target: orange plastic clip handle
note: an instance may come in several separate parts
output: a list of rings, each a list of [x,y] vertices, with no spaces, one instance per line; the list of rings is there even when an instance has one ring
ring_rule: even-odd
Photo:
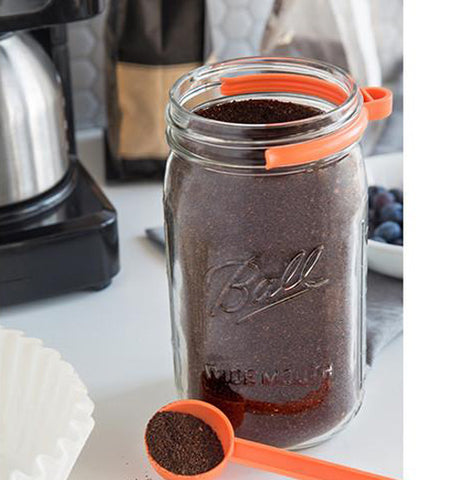
[[[244,465],[300,480],[392,480],[390,478],[340,465],[303,455],[298,454],[262,444],[236,438],[234,448],[233,461]]]
[[[360,89],[363,96],[364,105],[368,112],[368,118],[370,121],[381,120],[391,115],[393,107],[393,99],[392,92],[388,89],[384,87],[364,87]]]
[[[361,139],[369,121],[380,120],[390,115],[392,111],[392,92],[384,87],[366,87],[361,89],[365,107],[355,120],[340,130],[329,135],[298,144],[269,148],[265,153],[266,169],[271,169],[305,164],[325,158],[335,154],[350,146]],[[347,94],[339,85],[319,78],[294,74],[254,74],[235,77],[225,77],[221,79],[221,93],[226,96],[260,92],[277,92],[300,93],[325,99],[339,106],[347,100]]]

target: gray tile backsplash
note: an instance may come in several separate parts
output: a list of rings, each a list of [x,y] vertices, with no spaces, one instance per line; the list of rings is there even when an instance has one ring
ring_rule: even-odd
[[[74,106],[76,125],[78,129],[84,129],[96,127],[101,127],[105,125],[104,76],[104,26],[105,16],[104,14],[89,20],[68,25],[71,60],[71,65],[74,93]]]

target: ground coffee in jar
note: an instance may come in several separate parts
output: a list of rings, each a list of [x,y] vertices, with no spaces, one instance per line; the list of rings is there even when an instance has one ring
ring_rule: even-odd
[[[239,437],[291,448],[315,444],[339,430],[352,418],[361,404],[364,360],[364,287],[365,283],[366,185],[363,161],[357,143],[367,121],[361,93],[352,80],[340,69],[303,60],[277,59],[245,59],[200,69],[179,80],[173,89],[168,116],[168,137],[172,152],[168,163],[164,197],[176,376],[180,395],[212,402],[228,415]],[[233,78],[228,86],[224,78]]]

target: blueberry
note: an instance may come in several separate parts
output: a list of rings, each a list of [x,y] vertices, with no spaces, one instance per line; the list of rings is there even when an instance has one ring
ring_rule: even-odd
[[[384,187],[378,186],[373,185],[368,187],[368,197],[369,207],[372,207],[374,198],[378,193],[382,193],[386,191],[386,189]]]
[[[402,189],[391,189],[390,192],[391,193],[395,196],[396,202],[403,204],[403,193]]]
[[[381,222],[390,221],[401,223],[403,220],[403,204],[396,202],[390,203],[386,205],[381,209],[379,214],[379,218]]]
[[[387,221],[380,224],[374,231],[373,235],[381,237],[388,242],[392,242],[392,241],[402,237],[402,230],[399,224],[395,222],[391,221]]]
[[[373,208],[374,208],[378,211],[380,211],[384,206],[392,203],[396,201],[394,195],[389,192],[384,191],[386,192],[381,192],[376,195],[375,196],[373,200]]]
[[[382,243],[387,243],[385,239],[380,236],[376,235],[374,235],[369,239]]]
[[[403,238],[401,237],[399,238],[398,238],[392,241],[391,243],[395,245],[403,246]]]

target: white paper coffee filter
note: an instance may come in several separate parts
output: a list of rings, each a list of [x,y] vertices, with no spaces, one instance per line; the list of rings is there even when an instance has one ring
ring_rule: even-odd
[[[92,415],[95,406],[88,396],[86,388],[70,364],[62,360],[58,351],[43,347],[41,340],[23,337],[22,332],[0,328],[0,480],[66,480],[94,426]]]

